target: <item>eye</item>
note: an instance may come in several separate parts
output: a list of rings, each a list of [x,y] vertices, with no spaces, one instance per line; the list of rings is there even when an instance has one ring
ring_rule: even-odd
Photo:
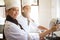
[[[15,9],[11,9],[14,11],[15,11]]]

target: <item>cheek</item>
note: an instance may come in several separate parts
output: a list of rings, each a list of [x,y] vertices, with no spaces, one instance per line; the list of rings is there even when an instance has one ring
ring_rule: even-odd
[[[13,12],[11,11],[8,13],[11,15],[13,15]]]
[[[18,16],[18,12],[14,12],[14,16]]]
[[[24,10],[25,13],[27,10]]]
[[[18,16],[18,13],[16,13],[15,16]]]
[[[16,14],[14,13],[16,12],[12,11],[9,13],[13,16]]]
[[[25,9],[24,8],[24,12],[27,12],[29,10]]]
[[[27,12],[30,12],[29,8],[28,10],[27,8]]]

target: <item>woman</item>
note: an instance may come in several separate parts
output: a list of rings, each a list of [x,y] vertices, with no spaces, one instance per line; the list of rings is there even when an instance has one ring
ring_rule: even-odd
[[[5,0],[6,7],[6,11],[7,15],[6,16],[6,20],[4,29],[4,33],[7,40],[28,40],[27,37],[27,33],[25,31],[17,21],[16,19],[18,15],[20,4],[21,3],[17,0]]]

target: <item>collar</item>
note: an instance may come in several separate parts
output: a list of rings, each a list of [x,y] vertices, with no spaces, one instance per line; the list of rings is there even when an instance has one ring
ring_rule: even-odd
[[[9,21],[16,24],[17,25],[18,25],[18,21],[17,20],[12,18],[12,17],[8,15],[7,14],[6,21]]]
[[[22,15],[20,16],[25,20],[27,20],[27,18]]]

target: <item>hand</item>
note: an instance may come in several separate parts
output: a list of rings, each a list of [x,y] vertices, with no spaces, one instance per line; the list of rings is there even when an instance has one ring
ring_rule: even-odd
[[[40,37],[40,40],[45,40],[44,37]]]
[[[53,26],[50,30],[53,32],[57,30],[57,26]]]

